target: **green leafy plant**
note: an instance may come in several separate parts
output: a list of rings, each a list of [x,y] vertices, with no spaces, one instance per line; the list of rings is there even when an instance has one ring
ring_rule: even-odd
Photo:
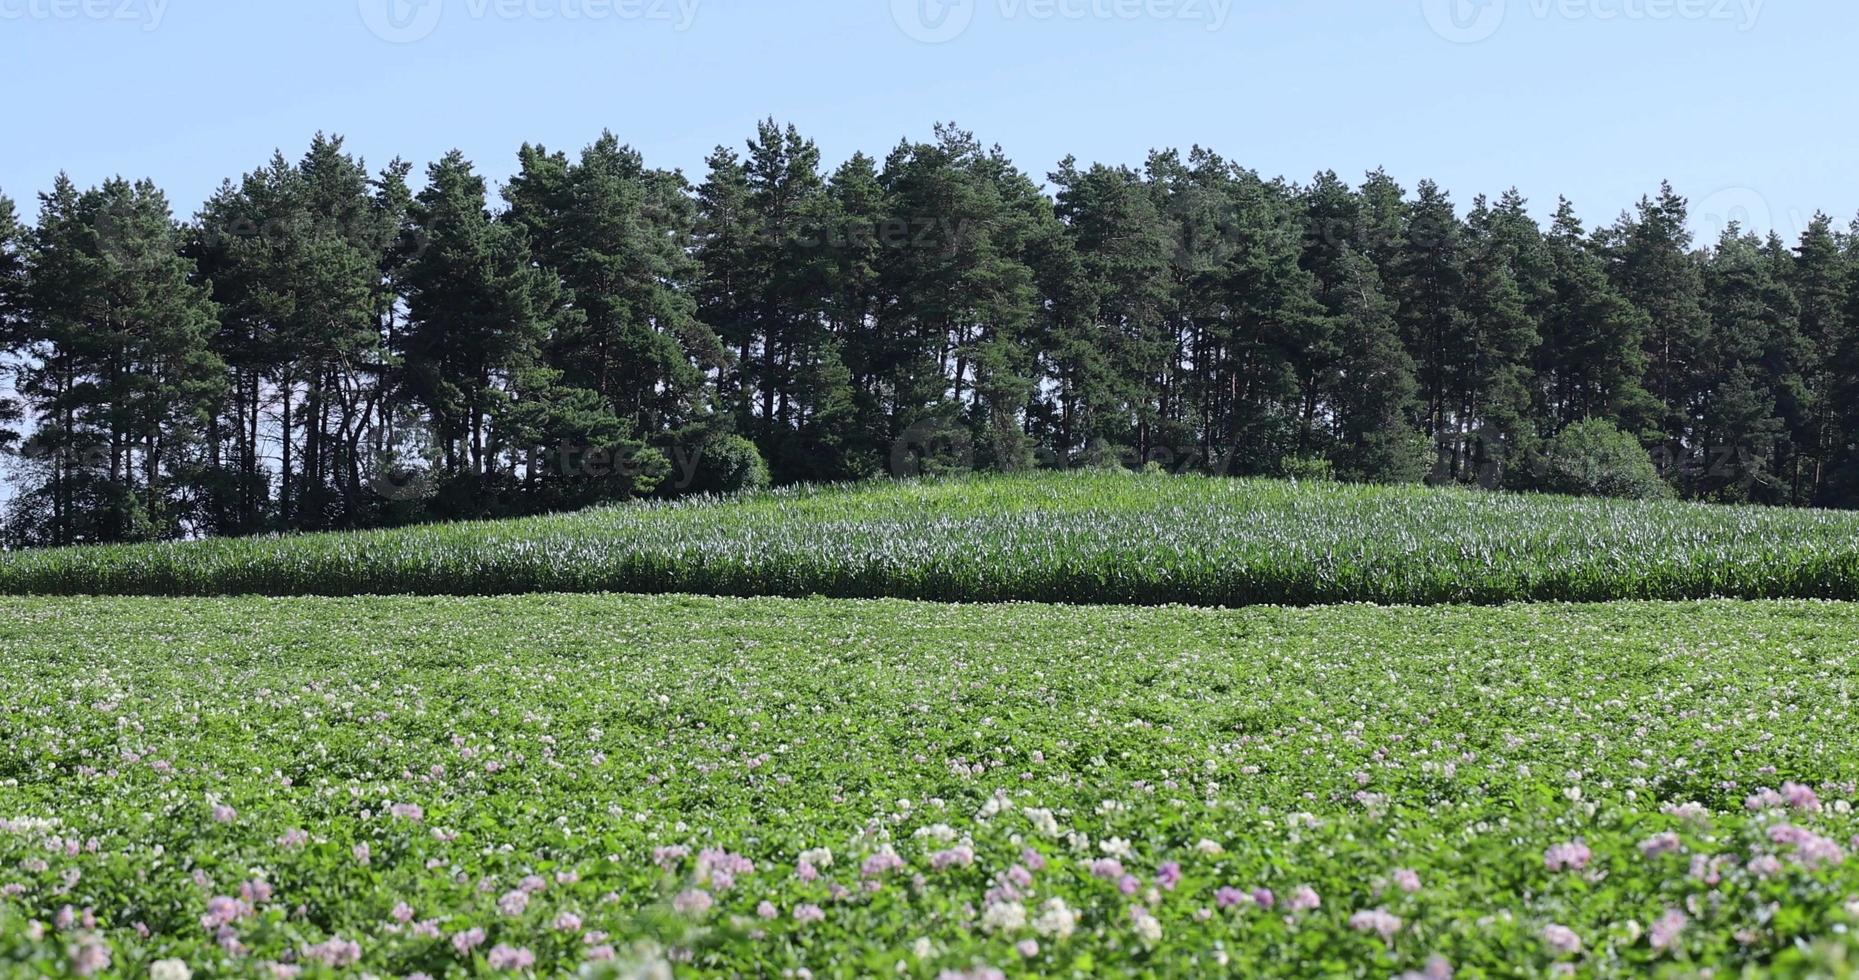
[[[633,504],[550,517],[352,533],[19,552],[0,556],[0,593],[196,595],[478,594],[601,591],[1128,604],[1185,603],[1210,606],[1355,602],[1418,604],[1732,597],[1859,599],[1859,513],[1485,493],[1466,490],[1161,476],[1120,471],[870,483],[818,488],[787,488],[715,500]]]
[[[1853,959],[1859,904],[1852,673],[1859,668],[1859,611],[1848,605],[1791,602],[1235,610],[532,595],[524,598],[28,599],[0,605],[0,975],[149,977],[303,975],[775,975],[936,977],[944,974],[1545,975],[1562,966],[1586,975],[1824,975]]]

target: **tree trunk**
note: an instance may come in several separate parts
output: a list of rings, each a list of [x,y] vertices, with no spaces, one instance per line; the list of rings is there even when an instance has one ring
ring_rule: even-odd
[[[287,377],[281,384],[281,457],[280,490],[278,502],[278,515],[281,523],[288,526],[294,513],[292,502],[292,412],[294,393],[294,382]]]

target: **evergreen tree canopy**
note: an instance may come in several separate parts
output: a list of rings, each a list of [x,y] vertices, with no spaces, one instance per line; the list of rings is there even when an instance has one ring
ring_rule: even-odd
[[[1153,151],[1139,169],[1061,160],[1043,184],[956,125],[830,166],[797,128],[766,120],[740,146],[717,148],[696,187],[606,133],[574,155],[526,144],[499,198],[459,152],[415,175],[402,160],[372,172],[333,135],[226,182],[182,228],[152,184],[113,180],[85,191],[62,177],[42,195],[32,228],[0,196],[0,325],[15,397],[0,400],[0,448],[16,457],[7,542],[27,545],[343,527],[572,508],[643,495],[978,469],[1113,466],[1532,488],[1801,505],[1859,506],[1859,234],[1819,214],[1795,243],[1734,226],[1714,242],[1693,242],[1688,201],[1667,184],[1614,222],[1590,228],[1565,199],[1542,224],[1516,189],[1460,207],[1431,180],[1405,187],[1382,169],[1351,182],[1328,170],[1300,185],[1264,176],[1204,148]]]

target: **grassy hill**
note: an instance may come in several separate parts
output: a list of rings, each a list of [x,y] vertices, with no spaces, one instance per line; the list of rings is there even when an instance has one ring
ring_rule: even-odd
[[[774,492],[745,498],[617,507],[563,516],[358,533],[25,552],[0,558],[0,593],[176,595],[512,594],[546,592],[691,593],[742,596],[888,597],[945,601],[1021,600],[1103,604],[1298,605],[1361,601],[1388,604],[1491,603],[1519,600],[1754,598],[1859,598],[1859,514],[1589,500],[1444,489],[1367,487],[1115,474],[1047,474],[927,483],[885,483]]]

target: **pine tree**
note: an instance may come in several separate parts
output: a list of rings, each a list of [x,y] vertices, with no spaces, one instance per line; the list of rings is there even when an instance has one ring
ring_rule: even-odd
[[[813,350],[819,345],[818,312],[823,303],[821,253],[813,244],[825,189],[818,148],[790,125],[784,129],[771,119],[762,122],[745,158],[749,207],[755,218],[755,233],[748,243],[748,259],[759,287],[753,298],[754,349],[743,363],[752,365],[758,397],[757,423],[764,450],[777,457],[772,468],[781,479],[798,453],[789,444],[796,418],[804,411],[798,400],[798,381]]]
[[[1396,318],[1399,304],[1387,296],[1378,268],[1361,249],[1368,236],[1364,224],[1367,211],[1363,198],[1331,171],[1319,173],[1301,195],[1305,229],[1301,266],[1314,277],[1318,298],[1331,325],[1334,351],[1307,397],[1306,416],[1328,415],[1331,440],[1326,452],[1335,472],[1344,479],[1368,482],[1413,482],[1425,476],[1430,465],[1424,439],[1411,422],[1419,413],[1414,361],[1402,344]]]
[[[1311,185],[1302,191],[1305,239],[1302,266],[1318,278],[1326,295],[1341,298],[1340,284],[1355,273],[1348,269],[1354,262],[1349,256],[1366,257],[1363,246],[1364,201],[1361,196],[1332,170],[1316,174]]]
[[[37,423],[30,453],[38,465],[35,480],[16,501],[16,512],[35,515],[20,536],[50,543],[139,540],[180,535],[193,520],[178,486],[194,470],[201,431],[223,385],[223,365],[207,347],[217,313],[205,290],[191,281],[192,265],[180,252],[181,238],[164,197],[151,183],[116,179],[81,193],[63,176],[42,201],[40,220],[26,252],[27,288],[17,334],[32,360],[17,380]]]
[[[391,226],[384,226],[372,195],[373,186],[365,164],[344,152],[342,138],[318,135],[298,166],[302,183],[301,228],[291,230],[301,248],[291,288],[297,300],[290,345],[297,352],[305,393],[299,428],[304,434],[297,526],[314,529],[341,522],[360,505],[352,477],[360,469],[350,437],[367,425],[361,411],[382,380],[366,368],[378,364],[381,342],[379,312],[384,254],[391,243]]]
[[[1466,292],[1466,260],[1462,227],[1448,197],[1428,180],[1418,186],[1417,198],[1408,205],[1404,234],[1394,261],[1394,292],[1400,303],[1399,319],[1405,344],[1415,360],[1423,401],[1424,428],[1439,450],[1441,477],[1459,478],[1470,420],[1461,416],[1463,359],[1471,347],[1466,313],[1462,306]]]
[[[1703,287],[1699,261],[1691,249],[1687,202],[1665,183],[1657,199],[1642,199],[1636,217],[1623,217],[1609,236],[1610,272],[1618,291],[1648,318],[1645,342],[1647,369],[1645,387],[1657,405],[1660,455],[1681,479],[1706,467],[1706,447],[1698,445],[1691,430],[1708,392],[1707,372],[1699,364],[1708,353],[1710,322],[1703,308]]]
[[[1545,245],[1549,264],[1549,290],[1543,310],[1540,344],[1536,360],[1536,392],[1542,437],[1549,438],[1571,425],[1594,417],[1619,421],[1629,431],[1637,433],[1659,424],[1658,412],[1640,383],[1645,371],[1644,339],[1648,326],[1645,314],[1621,297],[1608,279],[1605,260],[1591,248],[1587,235],[1569,200],[1562,198]]]
[[[270,484],[260,463],[261,445],[270,438],[265,421],[267,403],[275,402],[280,460],[274,518],[287,527],[315,528],[363,524],[373,503],[362,493],[361,476],[371,449],[362,444],[385,400],[384,324],[393,314],[388,270],[405,200],[405,164],[395,163],[377,179],[333,137],[317,134],[303,158],[293,164],[277,153],[267,166],[221,188],[202,210],[187,247],[223,309],[213,348],[231,369],[227,400],[209,423],[213,481],[205,491],[212,523],[225,532],[250,532],[264,524]]]
[[[99,435],[99,407],[83,391],[95,373],[96,358],[83,317],[85,297],[103,295],[104,264],[88,255],[96,248],[81,211],[80,191],[61,173],[49,192],[41,194],[37,226],[28,234],[23,261],[24,292],[16,298],[10,349],[22,357],[15,384],[30,411],[34,431],[22,448],[25,484],[18,488],[12,503],[8,537],[17,543],[62,545],[99,539],[104,528],[98,517],[106,506],[107,487],[99,471],[106,438]]]
[[[887,254],[879,233],[887,214],[887,200],[874,159],[859,152],[834,172],[828,182],[821,243],[825,325],[832,339],[822,372],[833,379],[816,383],[817,405],[810,418],[809,444],[816,447],[816,473],[838,479],[862,478],[879,474],[887,463],[890,407],[887,403],[890,379],[883,365],[888,355],[880,317],[885,305],[883,264]]]
[[[210,428],[210,443],[218,456],[213,485],[205,490],[206,521],[217,534],[251,534],[268,527],[286,527],[295,519],[273,504],[272,489],[290,484],[286,474],[272,474],[264,460],[269,434],[267,407],[296,384],[284,339],[296,304],[289,252],[297,175],[294,167],[278,153],[266,167],[246,175],[239,184],[225,183],[198,214],[188,249],[201,275],[211,283],[221,316],[211,347],[229,367],[229,391]],[[278,448],[281,463],[290,456],[286,443]],[[279,405],[280,441],[286,411]]]
[[[22,252],[25,231],[18,223],[15,203],[0,192],[0,329],[9,328],[22,300],[25,286],[25,261]]]
[[[1197,146],[1185,160],[1175,150],[1152,153],[1144,171],[1153,196],[1174,240],[1174,258],[1170,265],[1165,335],[1173,344],[1168,402],[1163,406],[1164,423],[1175,433],[1168,440],[1194,453],[1208,469],[1229,472],[1237,457],[1226,435],[1232,386],[1224,384],[1219,372],[1224,353],[1220,323],[1225,313],[1224,273],[1235,248],[1231,167],[1220,156]]]
[[[20,347],[17,331],[26,289],[24,247],[25,230],[18,223],[14,202],[0,193],[0,349],[11,351]],[[7,385],[8,394],[0,399],[0,451],[9,451],[16,447],[21,436],[18,426],[24,419],[24,409],[13,393],[18,388],[9,381]]]
[[[1759,261],[1765,288],[1762,294],[1768,331],[1761,358],[1762,376],[1771,392],[1782,431],[1775,441],[1768,467],[1777,485],[1763,501],[1774,504],[1802,505],[1812,503],[1812,487],[1805,485],[1805,477],[1818,453],[1816,424],[1818,409],[1815,382],[1819,364],[1819,348],[1802,327],[1799,302],[1792,283],[1797,269],[1796,256],[1776,233],[1771,232],[1762,242]]]
[[[1359,193],[1360,201],[1356,247],[1373,262],[1385,282],[1397,282],[1399,278],[1398,266],[1407,243],[1408,226],[1412,213],[1405,191],[1385,170],[1377,169],[1367,175]]]
[[[673,432],[712,408],[708,374],[723,358],[715,332],[698,320],[690,288],[698,273],[689,253],[694,215],[682,177],[646,167],[638,153],[607,132],[572,163],[539,147],[524,147],[523,170],[508,188],[509,222],[534,247],[536,259],[559,278],[576,313],[548,342],[549,361],[568,385],[597,392],[639,433]]]
[[[1794,501],[1810,504],[1825,499],[1828,475],[1841,441],[1837,383],[1841,349],[1846,343],[1855,322],[1848,318],[1853,272],[1829,216],[1817,214],[1801,237],[1788,278],[1799,307],[1799,332],[1806,349],[1803,420],[1790,435],[1797,449],[1789,475]]]
[[[1018,346],[1036,311],[1032,269],[1015,252],[1027,239],[1026,214],[1011,207],[1031,185],[996,153],[985,152],[970,133],[939,124],[935,143],[901,144],[887,159],[881,178],[891,207],[882,236],[887,246],[884,289],[891,299],[880,327],[892,349],[886,359],[896,394],[891,433],[963,430],[970,445],[1019,466],[1025,462],[1026,450],[1017,431],[1032,385],[1022,372],[1030,360]]]
[[[1029,340],[1035,336],[1040,303],[1031,257],[1049,249],[1053,240],[1064,235],[1051,201],[1030,177],[1013,165],[997,145],[976,160],[974,178],[983,185],[982,214],[992,213],[993,221],[984,223],[986,248],[992,253],[991,261],[978,267],[977,324],[971,353],[956,352],[972,359],[974,399],[970,411],[979,440],[979,463],[991,469],[1010,472],[1032,467],[1035,453],[1026,429],[1026,414],[1037,386]],[[1152,413],[1139,424],[1139,450],[1147,452]],[[960,398],[960,372],[958,359],[957,390]]]
[[[1784,486],[1772,467],[1773,453],[1786,428],[1779,415],[1771,356],[1779,337],[1791,328],[1792,302],[1784,300],[1760,241],[1733,223],[1727,228],[1704,270],[1705,308],[1710,324],[1709,340],[1694,363],[1700,393],[1696,423],[1696,443],[1709,449],[1704,468],[1692,480],[1691,491],[1712,500],[1774,502]]]
[[[384,469],[390,468],[401,447],[401,423],[416,411],[400,399],[396,381],[403,375],[394,350],[404,311],[402,302],[404,269],[411,257],[400,242],[414,198],[407,181],[413,165],[396,157],[379,173],[374,182],[371,213],[373,230],[381,239],[382,247],[371,250],[378,260],[378,279],[374,305],[380,340],[369,348],[370,357],[361,367],[372,382],[360,416],[368,423],[348,433],[347,513],[352,522],[375,523],[419,518],[417,501],[384,499],[386,495],[361,493],[364,476],[371,486]]]
[[[1406,483],[1424,480],[1433,463],[1429,442],[1410,422],[1418,407],[1414,362],[1401,342],[1395,318],[1398,306],[1384,295],[1373,262],[1345,246],[1333,266],[1334,284],[1326,290],[1326,304],[1336,322],[1340,359],[1333,390],[1326,400],[1335,414],[1336,439],[1330,456],[1338,475],[1347,480],[1384,483]]]
[[[1831,345],[1831,363],[1827,371],[1828,379],[1830,432],[1827,438],[1829,459],[1822,495],[1824,501],[1841,506],[1859,506],[1859,219],[1855,219],[1841,242],[1846,276],[1846,304],[1844,310],[1844,326],[1839,337]]]
[[[733,358],[718,364],[716,382],[720,403],[733,411],[736,431],[753,433],[753,350],[756,306],[761,280],[753,265],[751,248],[760,228],[751,208],[747,169],[733,149],[719,146],[707,159],[708,174],[697,190],[696,251],[700,274],[696,287],[697,318],[715,331],[726,351],[734,352]]]
[[[800,141],[796,153],[807,168],[809,190],[799,208],[799,231],[785,260],[787,273],[784,300],[794,315],[786,346],[791,406],[785,446],[778,453],[780,479],[814,481],[846,478],[855,474],[844,459],[850,445],[869,442],[869,425],[863,437],[855,432],[860,415],[852,368],[847,359],[848,329],[839,304],[863,292],[868,303],[873,270],[865,264],[869,242],[850,247],[844,240],[848,201],[840,195],[851,188],[818,176],[819,152],[810,141]],[[877,192],[876,175],[868,158],[860,158],[836,176],[869,181],[856,189],[862,196]],[[853,295],[844,292],[848,281],[858,284]],[[853,300],[852,310],[863,308],[861,301]]]
[[[1142,432],[1152,431],[1162,417],[1163,382],[1176,344],[1164,320],[1170,282],[1171,231],[1140,175],[1126,168],[1092,167],[1081,173],[1069,157],[1050,178],[1057,187],[1056,216],[1065,224],[1077,269],[1082,315],[1063,318],[1049,339],[1049,358],[1056,382],[1056,424],[1054,449],[1059,461],[1072,460],[1084,447],[1101,446],[1145,454]]]
[[[1462,479],[1470,475],[1490,487],[1501,486],[1535,447],[1535,427],[1530,415],[1533,376],[1531,363],[1540,339],[1532,306],[1542,309],[1550,288],[1541,236],[1533,224],[1523,229],[1523,201],[1512,192],[1495,213],[1481,199],[1470,220],[1462,306],[1468,345],[1461,353],[1456,382],[1459,404],[1461,459],[1456,468]]]
[[[1544,233],[1528,212],[1528,202],[1515,187],[1502,194],[1494,206],[1480,198],[1468,223],[1488,244],[1488,252],[1502,261],[1516,283],[1527,314],[1534,324],[1539,324],[1552,294],[1553,262]]]
[[[1229,240],[1233,249],[1218,277],[1222,311],[1215,331],[1215,376],[1227,379],[1224,411],[1219,413],[1219,443],[1230,448],[1241,471],[1276,474],[1312,455],[1315,400],[1336,357],[1331,334],[1333,325],[1318,297],[1318,280],[1300,265],[1303,253],[1303,215],[1291,190],[1280,182],[1266,182],[1253,172],[1237,171],[1231,183]]]
[[[408,392],[430,412],[455,493],[469,494],[449,507],[471,514],[487,508],[486,485],[498,476],[499,435],[492,425],[506,412],[519,379],[535,368],[560,304],[558,279],[536,266],[517,228],[494,220],[486,208],[485,183],[456,149],[428,169],[428,184],[413,201],[404,238],[416,250],[404,273],[408,320],[396,339]]]

